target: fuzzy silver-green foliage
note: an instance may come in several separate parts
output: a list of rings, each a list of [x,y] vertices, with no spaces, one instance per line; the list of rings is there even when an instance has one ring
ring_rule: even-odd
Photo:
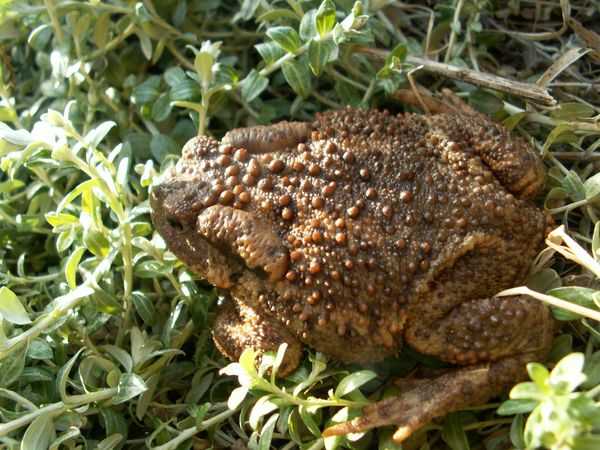
[[[492,2],[476,0],[444,1],[432,7],[379,0],[270,1],[188,0],[140,1],[0,0],[0,438],[3,448],[138,448],[175,449],[225,447],[243,443],[252,449],[397,448],[391,441],[392,428],[324,440],[320,433],[325,426],[358,415],[362,406],[398,391],[389,380],[409,373],[418,363],[437,366],[439,362],[407,350],[373,370],[341,366],[310,349],[300,369],[283,380],[274,378],[282,354],[273,355],[256,368],[251,350],[231,365],[212,346],[209,331],[219,293],[196,278],[168,251],[150,223],[147,193],[153,178],[177,159],[182,145],[199,131],[221,137],[230,128],[285,119],[310,120],[317,111],[348,105],[401,108],[390,99],[415,67],[406,57],[425,53],[448,64],[534,81],[562,54],[556,77],[545,76],[559,103],[549,110],[497,92],[414,72],[418,81],[436,91],[444,83],[469,102],[530,140],[545,156],[550,168],[546,196],[538,199],[586,250],[590,259],[542,256],[530,287],[597,312],[599,308],[598,277],[593,268],[599,259],[599,117],[598,64],[594,39],[570,31],[560,39],[508,34],[507,28],[520,26],[520,19],[533,17],[543,33],[571,15],[582,22],[598,20],[597,6],[575,2]],[[496,416],[497,402],[460,412],[429,425],[402,445],[406,448],[537,448],[594,448],[598,447],[600,362],[598,323],[575,312],[556,309],[554,314],[564,321],[548,363],[561,362],[550,372],[540,364],[529,365],[532,382],[517,385]],[[390,50],[379,62],[357,46]]]

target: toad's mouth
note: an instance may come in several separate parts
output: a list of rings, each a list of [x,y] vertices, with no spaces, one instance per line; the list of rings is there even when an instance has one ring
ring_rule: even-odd
[[[198,276],[221,288],[230,288],[232,284],[236,284],[245,273],[250,273],[262,280],[269,279],[269,273],[261,266],[253,266],[237,252],[235,247],[225,240],[214,239],[214,236],[219,234],[219,227],[215,223],[215,228],[209,233],[203,233],[198,225],[198,218],[204,209],[198,209],[191,217],[184,216],[186,220],[181,220],[179,215],[169,205],[174,203],[167,201],[172,191],[172,187],[158,184],[151,187],[149,199],[151,210],[152,221],[156,229],[165,241],[169,250]],[[214,276],[215,272],[219,272],[219,276]]]

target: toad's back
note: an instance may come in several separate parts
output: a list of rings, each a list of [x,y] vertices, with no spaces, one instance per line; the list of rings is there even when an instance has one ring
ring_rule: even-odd
[[[538,157],[531,150],[531,159],[511,160],[512,151],[527,144],[485,118],[461,114],[442,114],[431,117],[413,114],[393,116],[387,112],[351,109],[324,113],[311,125],[284,122],[274,133],[263,136],[260,127],[231,132],[221,144],[210,138],[200,138],[187,146],[177,170],[180,175],[196,178],[197,191],[205,193],[197,201],[204,208],[219,204],[246,211],[255,223],[275,233],[289,257],[276,277],[243,277],[229,288],[237,299],[276,317],[306,343],[346,361],[378,360],[396,351],[401,340],[406,314],[416,302],[440,303],[440,311],[447,310],[444,298],[426,298],[433,283],[443,283],[449,269],[474,246],[489,248],[480,255],[463,260],[469,265],[456,272],[465,284],[473,284],[473,273],[477,273],[480,292],[472,293],[486,297],[519,281],[542,241],[547,217],[523,198],[536,190],[544,172]],[[247,250],[250,257],[282,250],[268,245]],[[504,164],[492,171],[490,167],[502,156]],[[478,266],[496,264],[490,272]]]

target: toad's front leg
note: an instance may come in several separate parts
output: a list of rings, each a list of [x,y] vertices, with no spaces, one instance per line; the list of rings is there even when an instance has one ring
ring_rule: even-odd
[[[298,367],[302,359],[302,346],[292,333],[276,320],[261,314],[247,304],[237,301],[230,296],[226,296],[220,303],[214,325],[213,334],[213,339],[219,351],[233,361],[238,361],[243,351],[248,348],[254,349],[261,357],[266,352],[276,352],[281,344],[286,343],[288,346],[283,360],[278,371],[278,376],[286,376]]]

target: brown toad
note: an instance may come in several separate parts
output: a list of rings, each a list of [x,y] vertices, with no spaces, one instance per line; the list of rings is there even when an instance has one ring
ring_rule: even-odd
[[[524,375],[525,362],[545,357],[551,343],[553,322],[546,306],[525,297],[491,298],[498,291],[521,283],[544,238],[551,219],[527,200],[544,184],[545,170],[538,154],[528,144],[481,114],[458,112],[433,115],[401,114],[348,108],[319,115],[313,124],[299,122],[233,130],[221,141],[205,136],[194,138],[185,146],[181,160],[152,191],[153,222],[171,251],[201,277],[230,293],[218,312],[213,337],[221,352],[235,361],[247,346],[260,351],[275,350],[283,342],[289,343],[282,372],[289,373],[301,362],[302,342],[344,363],[373,363],[398,353],[404,340],[418,351],[460,366],[436,378],[417,383],[404,393],[366,408],[362,417],[326,430],[325,435],[353,432],[387,424],[400,426],[394,437],[399,442],[423,424],[454,409],[483,402],[509,388]]]

